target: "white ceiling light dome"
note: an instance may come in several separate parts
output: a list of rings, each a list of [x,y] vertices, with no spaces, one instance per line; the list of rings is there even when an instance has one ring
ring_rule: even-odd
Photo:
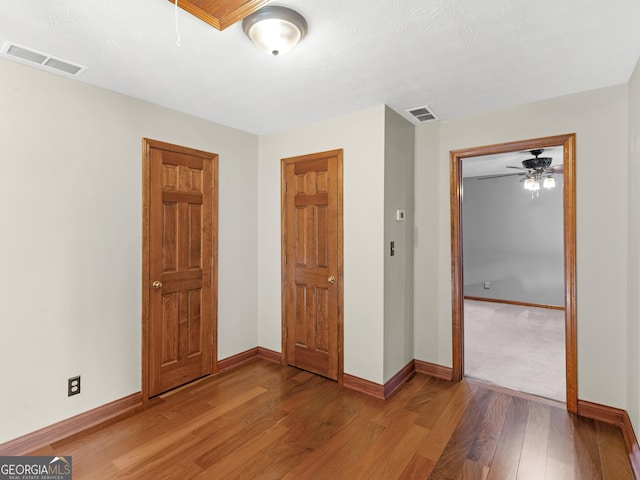
[[[281,6],[266,6],[245,18],[242,23],[243,31],[261,51],[274,56],[285,54],[289,51],[301,40],[306,36],[308,29],[307,23],[303,16],[291,9]]]

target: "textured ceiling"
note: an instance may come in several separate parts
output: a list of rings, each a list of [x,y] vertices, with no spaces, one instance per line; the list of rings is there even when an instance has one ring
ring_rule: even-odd
[[[261,53],[246,38],[239,23],[221,32],[178,8],[180,46],[176,45],[175,6],[165,0],[0,0],[0,42],[9,41],[88,67],[79,80],[257,134],[267,133],[385,103],[403,115],[408,108],[427,105],[443,120],[489,110],[627,82],[640,54],[640,0],[406,0],[294,0],[270,3],[297,9],[309,22],[309,35],[289,54],[274,58]]]

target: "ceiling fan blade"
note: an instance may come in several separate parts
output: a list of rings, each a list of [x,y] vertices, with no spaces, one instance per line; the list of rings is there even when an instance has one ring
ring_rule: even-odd
[[[521,173],[501,174],[477,177],[478,180],[483,180],[488,179],[505,177],[526,175],[527,174],[523,172]]]
[[[546,172],[562,174],[564,171],[564,165],[555,165],[557,166],[552,166],[545,169]]]
[[[515,169],[524,170],[526,171],[527,169],[521,167],[513,166],[506,166],[506,168],[510,168]]]

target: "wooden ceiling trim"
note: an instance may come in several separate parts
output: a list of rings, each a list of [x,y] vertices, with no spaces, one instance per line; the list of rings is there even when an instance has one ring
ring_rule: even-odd
[[[217,29],[221,31],[248,16],[269,2],[271,0],[178,0],[178,6]],[[176,0],[168,0],[173,4]]]

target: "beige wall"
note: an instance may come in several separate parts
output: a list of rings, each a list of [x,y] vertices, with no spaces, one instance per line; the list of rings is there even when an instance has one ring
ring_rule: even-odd
[[[219,153],[219,279],[219,358],[257,346],[257,137],[5,60],[0,60],[0,157],[2,165],[0,259],[1,268],[0,283],[2,343],[0,354],[2,395],[0,401],[0,443],[141,390],[141,137],[145,137]],[[66,388],[68,377],[82,375],[82,394],[68,398]]]
[[[382,384],[413,359],[413,269],[413,168],[414,126],[387,107],[379,106],[326,121],[260,137],[260,228],[259,251],[260,345],[281,352],[280,183],[280,158],[340,148],[344,149],[344,367],[345,373]],[[395,221],[396,208],[404,209],[409,216],[402,224]],[[393,238],[396,243],[397,256],[389,257],[389,242]]]
[[[414,125],[386,106],[385,113],[385,137],[384,154],[385,158],[384,179],[384,383],[389,380],[414,358],[413,345],[413,273],[414,255],[413,214],[414,184],[413,179],[415,131]],[[404,210],[406,215],[403,222],[396,221],[396,212],[399,208]],[[395,241],[395,256],[390,255],[390,241]]]
[[[384,105],[317,123],[266,135],[260,136],[259,205],[259,345],[281,352],[280,184],[280,162],[281,158],[343,148],[344,214],[344,369],[346,373],[378,383],[383,383],[383,324],[384,272],[383,218],[384,200]]]
[[[626,266],[628,205],[627,200],[627,86],[623,85],[590,92],[557,98],[452,121],[445,121],[419,127],[416,133],[416,158],[415,191],[417,236],[415,266],[415,354],[417,359],[451,366],[451,300],[449,178],[449,150],[575,132],[577,136],[577,249],[578,379],[579,398],[612,406],[624,408],[627,402],[627,270]]]
[[[627,408],[637,435],[640,434],[640,61],[638,63],[628,85],[629,105],[629,134],[628,207],[628,227],[629,231],[628,242],[628,331],[627,337],[628,359],[628,403]]]

